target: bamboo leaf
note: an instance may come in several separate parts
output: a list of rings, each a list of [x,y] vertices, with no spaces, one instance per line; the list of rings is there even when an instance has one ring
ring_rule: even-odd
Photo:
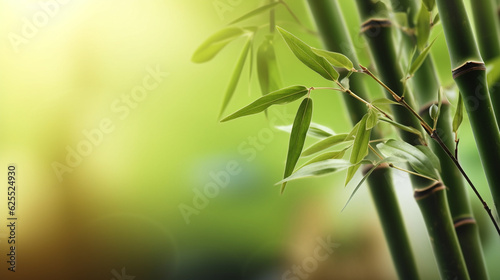
[[[326,175],[343,170],[347,168],[352,165],[348,161],[340,159],[329,159],[317,162],[316,162],[303,167],[299,169],[295,172],[289,176],[285,178],[276,184],[284,184],[290,181],[309,177]]]
[[[463,120],[464,110],[464,106],[462,97],[460,93],[458,95],[458,102],[456,111],[454,116],[453,123],[453,132],[456,134]]]
[[[337,134],[339,135],[334,135],[324,139],[314,144],[308,148],[304,151],[303,150],[302,156],[309,156],[316,153],[339,144],[352,140],[352,138],[350,139],[346,139],[347,135],[348,134]]]
[[[380,98],[371,102],[371,104],[378,107],[380,105],[401,105],[401,104],[395,101],[385,98]]]
[[[399,123],[393,121],[384,117],[383,117],[379,119],[390,124],[397,128],[417,135],[420,137],[422,137],[422,135],[420,131],[419,130],[412,127],[403,125]]]
[[[425,6],[429,12],[433,10],[435,5],[435,0],[423,0],[422,2]]]
[[[316,54],[312,51],[311,47],[292,34],[278,26],[277,28],[280,33],[287,44],[296,57],[304,64],[322,76],[326,79],[333,81],[337,80],[339,76],[338,72],[334,69],[332,65],[324,58]]]
[[[299,169],[307,165],[309,165],[316,162],[323,161],[329,159],[342,159],[344,156],[347,150],[353,146],[349,146],[339,151],[331,151],[323,153],[313,158],[302,165]]]
[[[370,137],[371,133],[371,129],[366,129],[367,125],[367,121],[369,117],[369,112],[360,120],[359,125],[353,145],[352,151],[350,157],[350,161],[353,166],[349,167],[346,180],[345,185],[347,185],[354,175],[360,166],[359,162],[360,163],[365,157],[368,153]]]
[[[257,51],[257,69],[260,87],[263,95],[265,95],[280,88],[281,88],[281,79],[277,61],[274,49],[274,45],[272,37],[267,37],[262,43],[259,47]]]
[[[422,4],[421,8],[417,16],[416,32],[417,38],[417,45],[419,50],[423,50],[427,44],[430,33],[431,26],[430,25],[431,17],[430,19],[431,14],[430,13],[424,5]]]
[[[279,2],[274,2],[260,7],[253,10],[234,20],[229,23],[228,25],[231,25],[242,21],[248,19],[252,17],[263,13],[271,9],[280,4],[281,4],[281,1],[277,1]]]
[[[366,123],[366,128],[367,130],[371,129],[377,125],[379,119],[378,114],[375,110],[374,108],[370,108],[369,112],[368,110],[368,115]]]
[[[487,70],[487,83],[489,88],[490,88],[494,85],[500,81],[500,57],[498,57],[493,59],[486,62]]]
[[[223,114],[233,95],[235,91],[241,75],[244,65],[248,55],[251,43],[251,39],[249,38],[246,43],[244,47],[238,60],[232,76],[226,91],[225,97],[224,98],[222,107],[220,112],[219,117]]]
[[[194,53],[192,57],[192,61],[196,63],[201,63],[206,62],[210,60],[216,56],[225,46],[235,39],[242,36],[246,33],[244,29],[236,27],[229,27],[219,31],[211,36],[202,43]]]
[[[418,146],[414,146],[417,148],[425,154],[432,164],[432,166],[440,172],[441,172],[441,166],[439,158],[434,154],[428,146],[420,145],[416,145]]]
[[[349,71],[355,70],[351,61],[351,60],[344,55],[340,53],[332,52],[315,48],[312,48],[312,51],[316,54],[320,56],[325,58],[331,65],[335,67],[344,68]]]
[[[335,132],[329,128],[325,126],[315,123],[311,122],[307,135],[313,137],[322,139],[335,135]],[[292,125],[288,125],[286,126],[276,126],[276,128],[285,132],[291,133],[292,127]]]
[[[294,122],[290,138],[284,175],[283,178],[289,177],[293,172],[302,151],[306,137],[312,117],[313,101],[309,98],[305,98],[302,102],[297,112]],[[286,181],[282,183],[281,192],[282,194],[286,185]]]
[[[437,180],[438,178],[436,171],[433,166],[432,162],[427,155],[417,148],[405,142],[398,140],[393,140],[391,139],[385,143],[381,143],[377,145],[378,149],[386,156],[391,157],[395,157],[407,160],[414,170],[418,173]]]
[[[437,13],[434,18],[432,22],[432,26],[436,26],[440,21],[440,18],[439,13]]]
[[[309,89],[304,86],[292,86],[285,88],[281,89],[261,97],[250,104],[230,115],[220,121],[223,122],[238,118],[244,116],[255,114],[263,111],[269,107],[273,105],[282,104],[286,104],[294,101],[306,95]]]
[[[409,72],[410,77],[411,76],[415,74],[416,72],[421,66],[429,54],[430,52],[430,50],[437,38],[437,36],[418,56],[413,62],[411,65]]]

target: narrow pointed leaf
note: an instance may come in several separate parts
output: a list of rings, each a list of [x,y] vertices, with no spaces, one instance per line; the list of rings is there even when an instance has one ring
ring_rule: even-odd
[[[326,79],[333,81],[337,80],[339,76],[338,72],[334,69],[332,65],[324,58],[316,54],[312,51],[311,47],[292,34],[285,30],[279,27],[277,27],[278,30],[291,50],[298,59],[304,64],[322,76]]]
[[[415,147],[405,142],[397,140],[390,140],[385,143],[381,143],[377,145],[378,149],[386,156],[391,156],[404,159],[408,161],[408,162],[415,171],[421,174],[426,176],[437,180],[438,177],[431,160],[422,151]]]
[[[280,4],[282,3],[280,2],[274,2],[260,7],[251,11],[236,19],[230,22],[229,25],[231,25],[242,21],[248,19],[252,17],[263,13],[271,9]]]
[[[486,62],[487,72],[487,81],[488,87],[491,87],[500,81],[500,57],[497,57]]]
[[[464,106],[462,97],[460,93],[458,95],[458,102],[456,110],[453,121],[453,132],[456,134],[463,120],[464,110]]]
[[[419,50],[423,50],[427,44],[430,33],[430,27],[431,29],[430,23],[431,19],[430,18],[431,14],[430,13],[424,5],[422,5],[417,16],[416,30],[417,32],[417,43]]]
[[[335,67],[344,68],[349,71],[355,70],[354,69],[353,64],[349,58],[348,58],[344,55],[340,53],[332,52],[315,48],[312,48],[312,51],[316,54],[320,56],[325,58],[327,61]]]
[[[293,86],[278,90],[267,95],[261,97],[245,107],[241,109],[221,120],[223,122],[238,118],[244,116],[255,114],[263,111],[269,107],[273,105],[282,104],[286,104],[294,101],[306,95],[309,89],[304,86]]]
[[[413,62],[411,65],[409,72],[410,77],[411,76],[415,74],[416,72],[421,66],[429,54],[430,52],[430,50],[437,38],[437,36],[418,56]]]
[[[335,132],[329,128],[325,126],[315,123],[311,122],[307,135],[313,137],[317,138],[322,139],[335,135]],[[292,129],[292,125],[288,125],[286,126],[276,126],[276,128],[285,132],[291,133]]]
[[[399,123],[393,121],[384,117],[383,117],[379,119],[390,124],[397,128],[402,130],[408,132],[415,134],[421,137],[423,136],[419,130],[412,127],[403,125]]]
[[[435,26],[440,22],[440,18],[439,13],[437,13],[434,18],[432,22],[432,25]]]
[[[354,141],[352,150],[350,158],[350,162],[354,165],[348,169],[347,177],[346,180],[345,185],[347,185],[361,165],[359,164],[365,157],[368,153],[370,137],[371,133],[371,129],[366,129],[367,119],[368,121],[369,114],[365,114],[365,116],[360,120],[358,130]]]
[[[347,168],[352,165],[348,161],[340,159],[329,159],[317,162],[316,162],[303,167],[299,169],[295,172],[281,181],[276,184],[284,184],[287,182],[298,179],[316,176],[320,176],[329,174],[343,170]]]
[[[367,119],[366,124],[366,130],[371,129],[377,125],[379,119],[378,114],[374,108],[370,108]]]
[[[354,140],[353,146],[353,150],[351,154],[350,161],[353,165],[354,164],[361,162],[368,153],[368,146],[370,138],[371,133],[371,129],[366,129],[366,125],[368,118],[369,114],[366,114],[359,123],[359,127]]]
[[[425,6],[426,8],[429,12],[432,11],[435,5],[435,0],[423,0],[422,2]]]
[[[332,151],[326,152],[315,157],[303,164],[299,169],[307,165],[309,165],[316,162],[323,161],[329,159],[342,159],[344,156],[346,152],[351,146],[350,146],[338,151]]]
[[[397,102],[386,98],[380,98],[371,102],[371,104],[378,107],[380,105],[399,105],[401,104]]]
[[[274,45],[272,37],[267,37],[262,43],[259,47],[257,51],[257,69],[260,87],[263,95],[265,95],[281,88],[281,78],[275,53],[274,49]]]
[[[312,110],[313,108],[312,99],[306,97],[302,102],[297,112],[294,122],[290,138],[287,157],[283,179],[289,177],[293,172],[302,151],[306,137],[312,117]],[[281,193],[285,190],[286,182],[282,182]]]
[[[353,139],[346,139],[347,135],[348,134],[337,134],[339,135],[334,135],[326,138],[314,144],[305,150],[303,151],[302,156],[309,156],[316,153],[324,150],[339,144],[348,142],[349,141]]]
[[[236,27],[229,27],[215,33],[202,43],[194,53],[192,57],[192,61],[196,63],[201,63],[206,62],[210,60],[216,56],[225,46],[235,39],[244,35],[246,30]]]
[[[223,102],[223,104],[220,112],[220,116],[223,114],[233,95],[235,91],[241,75],[244,65],[248,55],[251,43],[251,39],[248,39],[239,58],[228,86],[226,92]]]
[[[441,172],[441,166],[439,158],[434,154],[428,146],[420,145],[416,145],[415,147],[417,148],[425,154],[432,164],[432,166],[440,172]]]

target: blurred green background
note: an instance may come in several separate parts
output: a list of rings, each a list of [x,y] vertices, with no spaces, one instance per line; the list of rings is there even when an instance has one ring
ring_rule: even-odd
[[[6,178],[8,164],[15,164],[18,170],[17,273],[8,272],[6,262],[7,244],[5,226],[0,226],[1,279],[126,279],[126,275],[141,279],[283,279],[283,273],[310,256],[321,240],[330,237],[337,247],[310,275],[309,279],[395,279],[395,273],[374,208],[366,189],[362,188],[346,210],[341,210],[360,176],[344,189],[344,173],[288,183],[287,191],[281,197],[276,183],[282,177],[289,135],[274,128],[262,114],[220,124],[218,115],[225,90],[243,43],[243,39],[233,42],[209,63],[195,64],[190,61],[193,52],[207,37],[247,11],[262,5],[265,1],[194,0],[98,1],[69,0],[63,1],[5,0],[0,2],[0,32],[4,38],[0,46],[0,162]],[[436,279],[438,274],[427,235],[406,176],[396,172],[397,189],[422,279]],[[277,55],[284,85],[329,86],[320,76],[305,68],[276,36]],[[350,128],[339,92],[314,93],[315,107],[313,120],[343,133]],[[491,200],[468,124],[461,127],[460,160],[486,199]],[[492,279],[500,277],[498,264],[500,243],[477,201],[472,199],[483,234],[484,247]],[[249,81],[248,63],[227,113],[235,111],[261,95],[255,72]],[[359,31],[354,1],[339,0],[362,63],[370,66],[370,59]],[[449,61],[443,36],[439,25],[431,37],[439,36],[432,53],[443,85],[452,85]],[[277,8],[277,22],[313,46],[321,47],[319,40],[296,24],[284,8]],[[269,118],[277,125],[291,125],[298,103],[271,109]],[[307,27],[315,29],[304,0],[288,0],[289,5]],[[218,179],[228,183],[213,198],[199,199],[196,194]],[[7,217],[6,190],[0,194],[0,218],[3,224]],[[195,203],[205,204],[186,219],[181,210]],[[242,25],[265,24],[268,16],[259,16]],[[372,96],[380,96],[383,92],[368,79]],[[85,155],[74,155],[80,149]]]

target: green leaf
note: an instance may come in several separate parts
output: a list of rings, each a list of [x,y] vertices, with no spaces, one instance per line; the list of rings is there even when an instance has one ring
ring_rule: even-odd
[[[434,18],[432,22],[432,25],[435,26],[440,22],[440,18],[439,13],[437,13]]]
[[[440,172],[441,172],[441,166],[439,158],[434,154],[428,146],[420,145],[416,145],[415,147],[417,148],[425,154],[428,158],[432,164],[432,166]]]
[[[422,2],[426,8],[429,12],[433,10],[435,5],[435,0],[423,0]]]
[[[232,114],[221,120],[223,122],[238,118],[244,116],[255,114],[263,111],[269,107],[273,105],[280,104],[286,104],[294,101],[304,96],[308,93],[308,89],[304,86],[293,86],[285,88],[273,92],[267,95],[261,97],[250,104]]]
[[[311,122],[312,116],[313,103],[311,98],[305,98],[302,102],[298,110],[294,121],[290,138],[285,168],[284,177],[285,178],[289,177],[293,172],[302,151],[306,137],[308,129]],[[282,182],[281,193],[285,190],[286,182]]]
[[[411,65],[409,72],[410,77],[411,76],[415,74],[416,72],[421,66],[429,54],[430,52],[430,50],[437,38],[437,36],[418,56],[413,62]]]
[[[352,151],[350,157],[350,161],[353,166],[348,169],[347,177],[345,184],[346,186],[352,178],[356,172],[360,165],[359,163],[363,160],[368,153],[370,137],[371,133],[371,129],[366,129],[367,125],[367,121],[369,117],[369,112],[360,120],[358,129],[353,145]]]
[[[238,60],[232,76],[226,91],[219,117],[223,114],[233,95],[235,91],[241,75],[244,65],[248,55],[251,43],[251,39],[249,38],[246,43],[244,47]]]
[[[275,53],[274,49],[274,45],[272,37],[267,37],[262,43],[259,47],[257,51],[257,69],[260,87],[263,95],[265,95],[273,91],[277,90],[281,88],[281,78]]]
[[[327,137],[333,136],[335,134],[334,131],[327,127],[316,123],[311,123],[308,131],[307,135],[313,137],[323,139]],[[292,129],[292,125],[289,125],[285,126],[276,126],[277,129],[290,133]]]
[[[390,140],[385,143],[381,143],[377,145],[378,149],[386,156],[392,156],[403,159],[407,160],[413,169],[420,174],[424,175],[431,178],[438,180],[438,177],[436,171],[433,166],[432,162],[426,154],[417,148],[405,142],[398,140]]]
[[[202,43],[194,53],[192,57],[192,61],[196,63],[201,63],[206,62],[210,60],[214,57],[228,44],[235,39],[242,36],[246,33],[244,29],[236,27],[229,27],[219,31],[211,36]]]
[[[323,153],[313,158],[302,165],[299,169],[307,165],[309,165],[316,162],[323,161],[329,159],[341,159],[344,157],[345,153],[351,146],[350,146],[338,151],[331,151]]]
[[[500,56],[498,57],[490,60],[486,62],[487,70],[487,83],[489,88],[490,88],[500,81]]]
[[[303,151],[302,156],[309,156],[313,154],[324,150],[331,147],[351,140],[353,138],[349,139],[346,139],[347,135],[348,134],[337,134],[339,135],[334,135],[324,139],[314,144],[305,150]]]
[[[304,64],[310,68],[318,73],[326,79],[333,81],[337,80],[339,76],[338,72],[334,69],[332,65],[324,58],[316,54],[312,51],[311,47],[292,34],[278,26],[277,28],[280,33],[287,44],[296,57]]]
[[[352,165],[348,161],[340,159],[329,159],[317,162],[316,162],[303,167],[299,169],[295,172],[281,181],[276,184],[284,184],[287,182],[298,179],[329,174],[343,170],[347,168]]]
[[[340,53],[332,52],[315,48],[311,48],[314,53],[320,56],[325,58],[331,65],[335,67],[344,68],[349,71],[355,70],[351,61],[351,60],[344,55]]]
[[[379,119],[390,124],[397,128],[417,135],[422,138],[422,135],[420,131],[419,130],[412,127],[403,125],[399,123],[393,121],[384,117],[383,117]]]
[[[371,129],[377,125],[379,119],[378,114],[378,113],[373,107],[369,109],[368,114],[367,120],[366,123],[366,128],[367,130]]]
[[[464,106],[462,97],[460,93],[458,93],[458,102],[456,111],[454,116],[453,123],[453,132],[456,134],[463,120],[464,110]]]
[[[430,23],[431,19],[430,18],[431,14],[430,13],[424,5],[422,5],[417,16],[416,30],[417,40],[417,45],[419,50],[423,50],[427,44],[430,33],[430,29],[431,29]]]
[[[234,20],[229,23],[228,25],[231,25],[242,21],[248,19],[252,17],[263,13],[271,9],[280,4],[281,4],[281,1],[277,2],[275,2],[265,5],[253,10]]]
[[[401,104],[395,101],[387,99],[388,98],[380,98],[371,102],[371,104],[378,107],[380,105],[401,105]]]
[[[404,27],[409,27],[408,14],[404,12],[395,12],[394,14],[396,22],[401,26]]]

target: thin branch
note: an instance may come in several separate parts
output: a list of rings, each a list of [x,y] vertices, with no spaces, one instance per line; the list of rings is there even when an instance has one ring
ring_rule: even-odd
[[[436,179],[423,175],[418,173],[401,168],[396,166],[391,163],[390,162],[389,167],[405,172],[409,174],[421,177],[427,179],[431,181],[436,181]]]
[[[491,210],[480,194],[479,192],[466,173],[463,169],[461,165],[448,148],[444,143],[440,137],[436,132],[437,131],[433,131],[433,132],[430,136],[436,141],[452,160],[464,177],[472,189],[483,205],[484,209],[486,210],[496,229],[496,230],[500,236],[500,229],[493,215]]]

